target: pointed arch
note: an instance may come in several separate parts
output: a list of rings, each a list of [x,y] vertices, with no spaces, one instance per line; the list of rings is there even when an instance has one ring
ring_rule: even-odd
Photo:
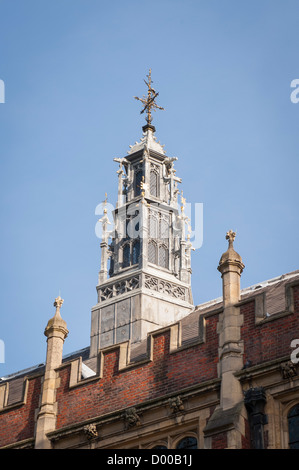
[[[160,266],[167,269],[168,267],[168,250],[166,245],[163,244],[159,246],[159,258],[158,262],[159,266]]]
[[[157,264],[157,244],[152,240],[151,240],[148,245],[148,260],[150,263]]]
[[[130,266],[130,245],[131,244],[127,243],[123,246],[123,262],[122,264],[123,268]]]
[[[153,239],[158,239],[158,229],[159,225],[158,218],[155,214],[151,213],[149,217],[149,237]]]
[[[153,169],[151,169],[150,174],[150,194],[155,197],[157,197],[159,196],[158,185],[158,174],[157,170]]]
[[[139,262],[140,250],[140,240],[138,239],[133,242],[132,253],[132,263],[133,265],[138,263]]]
[[[140,195],[141,193],[141,184],[143,173],[141,169],[135,171],[134,188],[134,195],[135,197]]]
[[[299,403],[292,408],[291,409],[288,414],[288,419],[289,439],[289,447],[292,449],[299,449]]]

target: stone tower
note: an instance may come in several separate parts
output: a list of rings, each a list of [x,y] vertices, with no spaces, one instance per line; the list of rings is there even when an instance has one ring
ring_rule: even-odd
[[[113,230],[107,231],[109,221],[106,208],[107,198],[104,203],[104,215],[102,219],[101,266],[97,288],[98,302],[92,309],[91,340],[90,356],[95,356],[99,349],[128,340],[134,343],[146,338],[148,332],[177,321],[194,310],[191,288],[191,244],[189,238],[185,236],[185,229],[188,219],[184,212],[185,200],[181,194],[181,208],[178,203],[179,195],[178,184],[182,180],[175,175],[174,162],[177,158],[167,156],[162,145],[156,140],[151,111],[156,108],[163,109],[156,104],[155,100],[158,94],[152,87],[151,70],[147,79],[148,95],[139,100],[144,104],[143,112],[147,113],[146,124],[143,128],[143,137],[131,147],[126,157],[113,159],[119,163],[118,176],[118,199],[113,214]]]

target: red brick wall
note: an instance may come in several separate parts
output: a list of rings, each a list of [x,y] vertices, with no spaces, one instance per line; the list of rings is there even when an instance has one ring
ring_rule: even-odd
[[[255,302],[251,301],[241,306],[240,310],[244,317],[244,323],[241,329],[241,334],[244,341],[244,363],[248,359],[252,361],[252,365],[254,365],[291,354],[291,350],[290,346],[291,342],[294,338],[299,338],[299,286],[293,287],[294,296],[295,314],[293,314],[272,320],[268,322],[255,325]]]
[[[245,435],[242,435],[242,449],[249,449],[251,448],[250,431],[250,426],[248,421],[246,418],[245,423]]]
[[[220,433],[214,436],[212,436],[212,449],[223,449],[227,448],[227,433],[225,432],[221,433]]]
[[[174,393],[188,387],[217,377],[218,347],[218,336],[216,332],[216,326],[218,319],[218,315],[207,318],[206,323],[206,332],[209,339],[206,343],[194,346],[169,354],[169,344],[170,334],[169,330],[154,336],[153,355],[153,361],[127,370],[118,371],[118,359],[119,353],[118,349],[107,352],[104,357],[103,378],[85,385],[81,385],[69,390],[70,364],[60,370],[61,384],[57,392],[58,409],[57,428],[110,412],[140,404],[150,399],[158,398],[170,393]]]
[[[0,447],[33,437],[34,437],[35,425],[35,410],[38,408],[41,389],[41,377],[36,377],[29,380],[26,404],[7,410],[0,411]]]

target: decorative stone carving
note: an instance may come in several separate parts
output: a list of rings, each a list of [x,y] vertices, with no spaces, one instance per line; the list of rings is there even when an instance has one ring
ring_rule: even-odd
[[[170,398],[168,404],[169,402],[169,407],[170,407],[173,413],[178,413],[176,412],[183,411],[184,409],[184,405],[182,400],[179,395],[178,397]]]
[[[138,288],[139,286],[139,278],[140,277],[137,276],[121,281],[109,286],[101,288],[99,291],[99,299],[100,301],[104,301],[106,300],[131,291]]]
[[[281,369],[282,377],[285,379],[293,379],[291,378],[297,375],[297,371],[296,366],[292,361],[288,361],[288,362],[281,364]]]
[[[172,297],[178,298],[184,300],[185,300],[186,296],[186,289],[177,285],[161,279],[159,279],[149,275],[145,275],[145,287],[149,289],[157,291],[161,293],[169,295]]]
[[[56,299],[55,297],[54,305],[56,308],[56,312],[59,312],[61,307],[62,307],[64,301],[59,295]]]
[[[97,429],[95,424],[89,424],[85,426],[84,426],[83,430],[86,435],[88,440],[90,440],[98,437],[98,434]]]
[[[123,418],[125,421],[126,427],[127,429],[135,426],[139,426],[141,424],[139,415],[137,413],[135,408],[128,408],[123,414]]]
[[[151,276],[146,276],[145,281],[145,287],[149,289],[157,291],[158,289],[158,279]]]

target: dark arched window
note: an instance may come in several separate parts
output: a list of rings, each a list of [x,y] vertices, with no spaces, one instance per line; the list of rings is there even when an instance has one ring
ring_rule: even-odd
[[[154,449],[167,449],[167,447],[163,445],[158,445],[154,447],[152,448]]]
[[[140,242],[141,241],[137,240],[135,242],[134,240],[132,251],[132,264],[137,264],[139,262],[140,248]]]
[[[114,272],[114,259],[112,255],[110,258],[110,263],[109,276],[112,276]]]
[[[141,193],[141,188],[142,174],[142,170],[137,170],[135,174],[134,192],[135,196],[139,196]]]
[[[299,449],[299,404],[297,405],[291,409],[288,415],[289,437],[289,447],[292,449]]]
[[[156,197],[158,197],[158,175],[156,171],[155,170],[151,170],[150,175],[150,194]]]
[[[178,444],[176,448],[179,449],[197,449],[197,439],[194,437],[190,437],[190,436],[182,439]]]
[[[130,245],[127,243],[123,248],[123,268],[126,267],[130,266]]]

